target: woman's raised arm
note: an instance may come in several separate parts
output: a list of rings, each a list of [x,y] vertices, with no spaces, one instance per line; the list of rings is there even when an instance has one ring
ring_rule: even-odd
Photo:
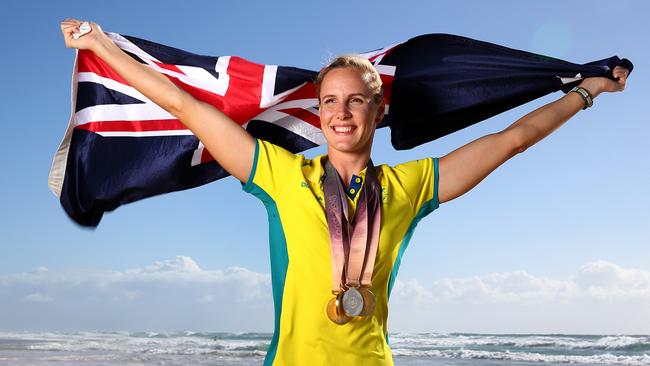
[[[176,117],[189,129],[196,135],[214,158],[223,168],[242,182],[246,182],[250,173],[254,159],[255,143],[253,137],[242,127],[227,116],[212,106],[197,100],[188,93],[178,87],[165,76],[139,63],[125,53],[113,43],[111,39],[105,35],[98,24],[90,23],[92,31],[76,39],[72,36],[76,33],[80,33],[81,20],[67,19],[61,22],[61,28],[66,46],[70,48],[85,49],[93,52],[107,64],[134,88],[158,105]]]
[[[440,159],[439,166],[439,199],[440,203],[452,200],[469,191],[499,166],[516,154],[524,151],[553,132],[584,107],[585,103],[578,93],[570,92],[558,100],[536,109],[520,119],[501,132],[488,135],[473,141],[453,151]],[[588,90],[594,98],[602,92],[611,92],[620,91],[624,89],[629,70],[617,66],[613,71],[613,76],[619,79],[615,81],[603,77],[587,78],[579,85]]]

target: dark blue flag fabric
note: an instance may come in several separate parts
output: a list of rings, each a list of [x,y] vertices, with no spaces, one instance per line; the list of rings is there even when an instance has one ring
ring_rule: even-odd
[[[610,77],[614,67],[620,65],[632,71],[633,65],[629,60],[613,57],[581,65],[541,55],[513,49],[489,43],[447,34],[431,34],[417,37],[404,42],[382,58],[381,64],[395,66],[390,112],[383,122],[391,127],[392,144],[397,149],[408,149],[433,140],[558,90],[567,92],[584,78],[598,76]]]
[[[72,113],[68,128],[54,158],[49,177],[49,186],[58,197],[66,213],[78,224],[93,227],[98,225],[104,212],[111,211],[123,204],[159,194],[196,187],[228,175],[214,160],[199,141],[183,124],[129,85],[100,59],[88,51],[78,51],[73,72],[72,89]],[[432,34],[416,37],[405,42],[362,54],[374,64],[384,83],[387,111],[380,127],[390,126],[393,146],[397,149],[408,149],[453,132],[552,92],[561,90],[566,92],[584,78],[594,76],[612,77],[612,69],[619,64],[632,70],[629,60],[614,57],[582,65],[453,35]],[[318,72],[292,67],[257,64],[235,56],[202,56],[133,37],[107,33],[115,43],[137,61],[165,75],[174,83],[195,97],[219,109],[245,128],[254,136],[275,143],[295,153],[326,143],[321,133],[314,79]]]

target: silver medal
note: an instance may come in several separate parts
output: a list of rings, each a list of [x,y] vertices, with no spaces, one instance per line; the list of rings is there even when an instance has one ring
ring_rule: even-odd
[[[342,300],[342,305],[343,309],[348,316],[358,316],[362,312],[364,303],[363,302],[363,296],[357,288],[351,287],[343,293]]]

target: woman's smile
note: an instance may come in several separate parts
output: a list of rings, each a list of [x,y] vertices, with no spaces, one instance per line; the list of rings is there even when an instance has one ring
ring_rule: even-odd
[[[321,126],[329,147],[341,152],[360,152],[369,153],[372,145],[379,105],[373,102],[371,93],[367,85],[364,81],[359,70],[350,67],[331,70],[322,81],[321,91],[320,108]]]
[[[344,136],[351,135],[356,128],[356,126],[349,125],[345,125],[341,126],[336,125],[330,127],[335,133],[336,134],[340,136]]]

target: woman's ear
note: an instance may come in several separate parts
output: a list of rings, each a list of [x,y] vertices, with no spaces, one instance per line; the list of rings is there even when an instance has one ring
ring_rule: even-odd
[[[375,117],[375,124],[376,124],[380,123],[383,119],[385,112],[385,101],[382,97],[382,99],[378,107],[376,116]]]

